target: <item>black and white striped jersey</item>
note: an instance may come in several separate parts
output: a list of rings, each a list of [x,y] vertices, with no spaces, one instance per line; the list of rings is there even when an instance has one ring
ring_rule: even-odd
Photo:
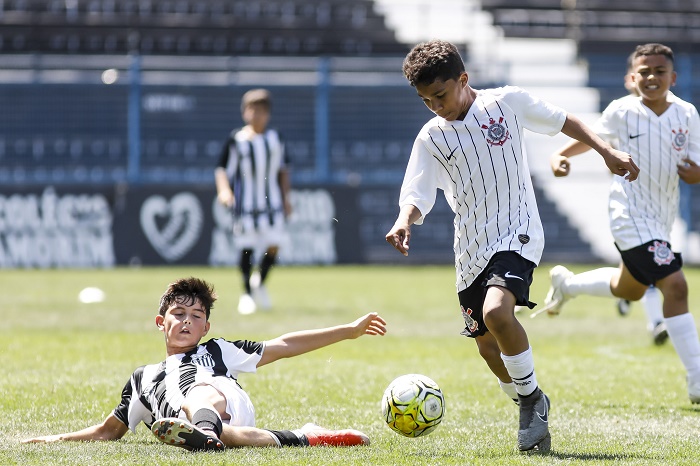
[[[553,135],[560,132],[566,120],[566,111],[543,101],[516,87],[509,86],[495,89],[477,90],[477,95],[463,121],[449,121],[437,116],[427,122],[416,137],[401,189],[399,205],[415,205],[423,215],[415,224],[421,224],[434,205],[437,189],[443,190],[446,199],[454,213],[454,248],[458,291],[467,288],[480,273],[495,253],[501,251],[515,251],[525,258],[537,264],[540,260],[544,244],[544,236],[524,150],[523,131],[527,129],[535,132]]]
[[[121,403],[114,409],[114,415],[133,431],[142,420],[149,428],[156,420],[166,417],[178,417],[185,397],[191,388],[202,383],[209,383],[218,378],[225,378],[244,401],[250,403],[248,396],[236,381],[238,374],[255,372],[264,350],[264,343],[245,340],[230,341],[218,338],[209,340],[188,353],[172,355],[161,363],[143,366],[136,369],[123,389]],[[243,421],[240,425],[254,425],[254,417],[252,423]]]
[[[684,157],[700,163],[700,120],[695,106],[669,93],[668,100],[671,104],[662,115],[657,115],[642,103],[641,97],[627,96],[610,103],[594,126],[594,130],[614,147],[631,154],[640,171],[637,180],[629,182],[620,176],[613,176],[609,200],[609,210],[611,230],[617,246],[622,250],[627,250],[654,240],[670,241],[671,230],[678,212],[679,194],[679,177],[676,169]]]
[[[235,213],[239,218],[248,220],[244,225],[259,227],[263,225],[277,225],[284,223],[284,212],[283,195],[279,180],[279,173],[288,166],[283,144],[277,130],[267,129],[264,133],[251,136],[251,132],[239,128],[232,131],[222,150],[218,167],[225,169],[236,199]]]

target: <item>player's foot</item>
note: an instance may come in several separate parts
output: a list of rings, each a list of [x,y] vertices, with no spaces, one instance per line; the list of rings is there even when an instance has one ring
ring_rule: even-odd
[[[243,315],[251,314],[256,312],[257,306],[251,295],[247,294],[241,295],[238,305],[238,312]]]
[[[547,295],[546,295],[543,307],[531,315],[533,317],[541,313],[546,311],[549,316],[555,316],[559,314],[564,303],[572,297],[564,293],[563,286],[565,280],[573,276],[574,274],[564,266],[558,265],[550,270],[551,285]]]
[[[700,404],[700,380],[693,380],[689,378],[687,379],[688,389],[688,395],[690,400],[692,404]]]
[[[151,429],[153,433],[160,441],[169,445],[177,446],[192,451],[223,451],[225,447],[222,441],[212,432],[202,430],[185,420],[174,418],[165,418],[155,422]]]
[[[249,281],[254,299],[256,303],[261,309],[266,310],[271,309],[272,305],[271,300],[267,291],[266,286],[262,283],[261,276],[259,272],[254,272],[251,276],[250,281]]]
[[[542,452],[550,451],[551,443],[551,439],[548,428],[548,420],[550,405],[549,399],[538,387],[535,392],[529,396],[525,397],[520,397],[520,406],[518,440],[518,448],[522,451],[528,451],[536,449]]]
[[[664,344],[668,340],[668,335],[667,328],[665,322],[661,321],[655,324],[651,332],[652,337],[654,344],[659,346]]]
[[[619,315],[625,317],[629,315],[630,310],[631,306],[631,302],[629,300],[623,299],[618,299],[616,303],[617,310]]]
[[[308,442],[308,446],[335,446],[339,447],[346,446],[369,445],[370,441],[367,435],[359,431],[353,429],[337,430],[330,430],[311,423],[308,423],[299,430],[304,436]]]

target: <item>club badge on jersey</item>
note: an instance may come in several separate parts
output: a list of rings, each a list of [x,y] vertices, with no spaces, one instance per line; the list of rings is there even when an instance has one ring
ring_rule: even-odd
[[[672,146],[675,150],[679,152],[683,151],[686,147],[688,142],[688,130],[681,127],[677,130],[672,130],[673,135]]]
[[[674,260],[675,256],[674,254],[668,246],[667,242],[663,241],[654,241],[653,245],[648,247],[648,251],[654,253],[654,260],[659,266],[664,265],[668,265]]]
[[[478,331],[479,325],[478,327],[478,322],[471,317],[473,310],[469,308],[466,311],[463,306],[460,306],[461,310],[465,323],[466,327],[462,334],[465,335],[473,334]]]
[[[505,118],[500,117],[498,121],[492,118],[489,119],[489,125],[483,124],[480,127],[486,131],[486,139],[489,144],[493,146],[503,146],[507,140],[512,137],[506,127],[503,124]]]

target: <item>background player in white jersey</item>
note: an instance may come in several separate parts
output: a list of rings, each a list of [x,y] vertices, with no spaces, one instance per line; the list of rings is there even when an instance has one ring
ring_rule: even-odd
[[[633,301],[639,300],[652,284],[663,294],[663,313],[668,335],[687,371],[689,399],[694,403],[700,403],[700,344],[694,320],[688,309],[688,286],[682,270],[682,256],[671,249],[670,232],[678,211],[679,195],[679,180],[689,183],[700,183],[700,118],[695,107],[670,93],[669,89],[676,81],[673,51],[662,44],[639,45],[634,52],[632,77],[640,96],[636,98],[628,96],[611,102],[595,126],[595,130],[603,137],[622,150],[632,153],[642,169],[637,183],[628,183],[620,177],[614,177],[610,191],[609,208],[611,230],[622,260],[619,268],[606,267],[575,275],[562,266],[556,266],[550,272],[552,283],[543,308],[552,315],[558,314],[566,300],[581,294],[624,298]],[[552,166],[555,176],[567,176],[570,170],[569,157],[585,152],[589,148],[577,142],[572,142],[552,157]]]
[[[265,89],[253,89],[243,95],[241,105],[242,117],[246,125],[232,131],[223,148],[219,163],[215,171],[215,177],[218,201],[232,210],[234,217],[235,246],[240,249],[239,265],[243,280],[244,292],[239,299],[238,310],[241,314],[251,314],[259,307],[269,310],[271,303],[265,284],[272,266],[276,263],[279,247],[285,236],[285,219],[291,212],[291,205],[289,201],[290,179],[283,145],[277,132],[268,127],[271,114],[271,94]],[[253,262],[256,251],[262,251],[258,271],[253,272]]]
[[[519,450],[547,450],[551,447],[548,423],[549,400],[539,388],[535,375],[533,356],[525,330],[514,316],[515,304],[534,306],[528,299],[533,270],[540,259],[544,243],[544,237],[526,158],[523,154],[523,129],[554,135],[561,132],[595,146],[614,173],[635,179],[637,170],[629,155],[612,149],[576,118],[516,87],[476,90],[470,87],[462,58],[453,44],[436,40],[416,45],[406,58],[403,67],[404,74],[425,104],[436,116],[425,124],[415,140],[400,193],[400,214],[385,239],[401,253],[408,255],[411,224],[421,224],[434,205],[437,189],[442,189],[448,203],[454,212],[454,247],[459,303],[466,326],[462,334],[475,339],[481,354],[507,394],[520,402]]]
[[[209,315],[217,296],[210,284],[195,278],[185,278],[170,284],[161,298],[159,313],[155,319],[156,325],[164,334],[167,358],[162,363],[138,367],[123,389],[121,402],[103,422],[75,432],[33,438],[23,441],[39,443],[60,441],[115,440],[124,436],[129,429],[135,430],[139,422],[144,422],[162,442],[192,450],[222,450],[227,447],[257,446],[350,446],[368,444],[370,439],[360,431],[350,429],[333,431],[309,423],[298,430],[268,430],[255,427],[255,413],[251,400],[236,380],[240,373],[255,372],[257,368],[278,360],[295,356],[345,340],[358,338],[363,335],[385,335],[386,322],[375,313],[368,314],[351,323],[327,328],[294,332],[263,342],[246,340],[228,341],[219,337],[200,343],[210,328]]]
[[[665,322],[663,320],[662,301],[662,297],[659,291],[652,285],[647,290],[644,295],[639,301],[643,308],[647,317],[647,328],[651,336],[653,343],[657,345],[662,345],[668,340],[668,335]],[[635,52],[633,52],[627,57],[626,72],[624,76],[624,87],[628,91],[630,98],[635,98],[640,96],[633,78],[633,64]],[[618,298],[616,305],[619,314],[625,316],[629,314],[631,304],[630,300],[622,298]],[[554,154],[553,169],[555,171],[558,163],[558,154]]]

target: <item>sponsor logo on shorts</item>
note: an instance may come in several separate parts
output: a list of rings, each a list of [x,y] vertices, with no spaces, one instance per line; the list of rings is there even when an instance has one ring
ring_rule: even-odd
[[[504,278],[513,278],[518,279],[523,281],[525,280],[521,277],[516,275],[511,274],[510,271],[507,271],[504,276],[506,277]]]
[[[653,259],[659,266],[664,265],[668,265],[675,259],[675,255],[668,246],[667,242],[663,241],[654,241],[653,245],[648,247],[648,251],[653,253],[654,255]]]

